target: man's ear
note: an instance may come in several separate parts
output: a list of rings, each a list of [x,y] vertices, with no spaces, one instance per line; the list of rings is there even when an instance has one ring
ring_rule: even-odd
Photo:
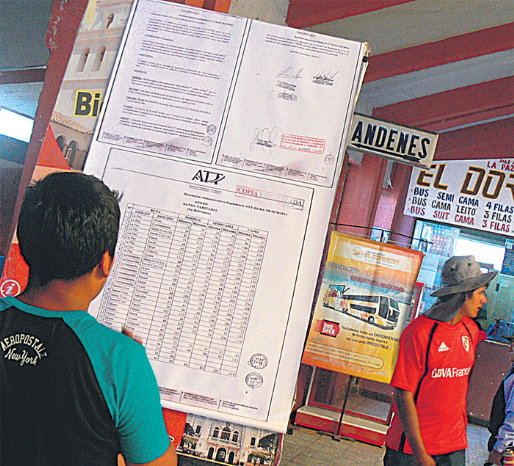
[[[110,255],[109,251],[105,251],[103,254],[99,265],[100,265],[99,269],[100,271],[104,276],[106,278],[108,277],[112,268],[114,262],[114,258]]]

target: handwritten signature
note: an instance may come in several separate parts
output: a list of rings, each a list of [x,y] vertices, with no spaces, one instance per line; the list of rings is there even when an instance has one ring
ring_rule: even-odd
[[[270,97],[275,99],[280,99],[288,101],[297,101],[298,99],[297,95],[293,92],[290,92],[273,90],[269,92]]]
[[[317,84],[328,85],[333,85],[335,78],[339,73],[339,71],[334,71],[330,70],[328,71],[323,71],[313,76],[313,82]]]
[[[279,72],[276,77],[279,78],[300,79],[302,78],[301,73],[302,75],[303,69],[304,68],[299,68],[291,66],[289,66]]]
[[[250,150],[252,151],[258,146],[263,149],[267,149],[270,151],[275,145],[276,147],[275,141],[278,132],[276,127],[272,128],[274,129],[264,128],[260,129],[256,128],[254,132],[254,138],[250,145]]]

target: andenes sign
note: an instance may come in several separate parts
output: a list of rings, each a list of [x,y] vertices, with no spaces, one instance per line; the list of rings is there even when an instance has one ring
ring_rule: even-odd
[[[463,161],[447,161],[435,163],[425,169],[413,168],[405,206],[404,214],[426,219],[502,234],[508,236],[514,237],[514,158],[508,159],[494,159]]]
[[[391,159],[396,161],[414,165],[429,166],[433,158],[438,138],[436,133],[428,132],[386,121],[375,119],[356,113],[353,117],[348,147],[363,152]]]

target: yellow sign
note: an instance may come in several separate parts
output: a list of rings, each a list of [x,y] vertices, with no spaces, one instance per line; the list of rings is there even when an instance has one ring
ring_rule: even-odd
[[[399,339],[411,311],[411,300],[422,258],[422,252],[333,232],[325,272],[303,358],[303,363],[385,383],[390,383],[398,352]]]
[[[76,95],[73,115],[78,116],[86,116],[97,117],[100,111],[102,102],[102,93],[98,91],[81,90],[77,90]]]

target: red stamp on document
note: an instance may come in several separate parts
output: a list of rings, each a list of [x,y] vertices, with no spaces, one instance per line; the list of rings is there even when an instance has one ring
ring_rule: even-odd
[[[318,138],[305,136],[301,136],[289,134],[285,134],[281,136],[280,148],[289,150],[293,150],[302,152],[306,152],[316,154],[323,154],[325,150],[326,140]]]

